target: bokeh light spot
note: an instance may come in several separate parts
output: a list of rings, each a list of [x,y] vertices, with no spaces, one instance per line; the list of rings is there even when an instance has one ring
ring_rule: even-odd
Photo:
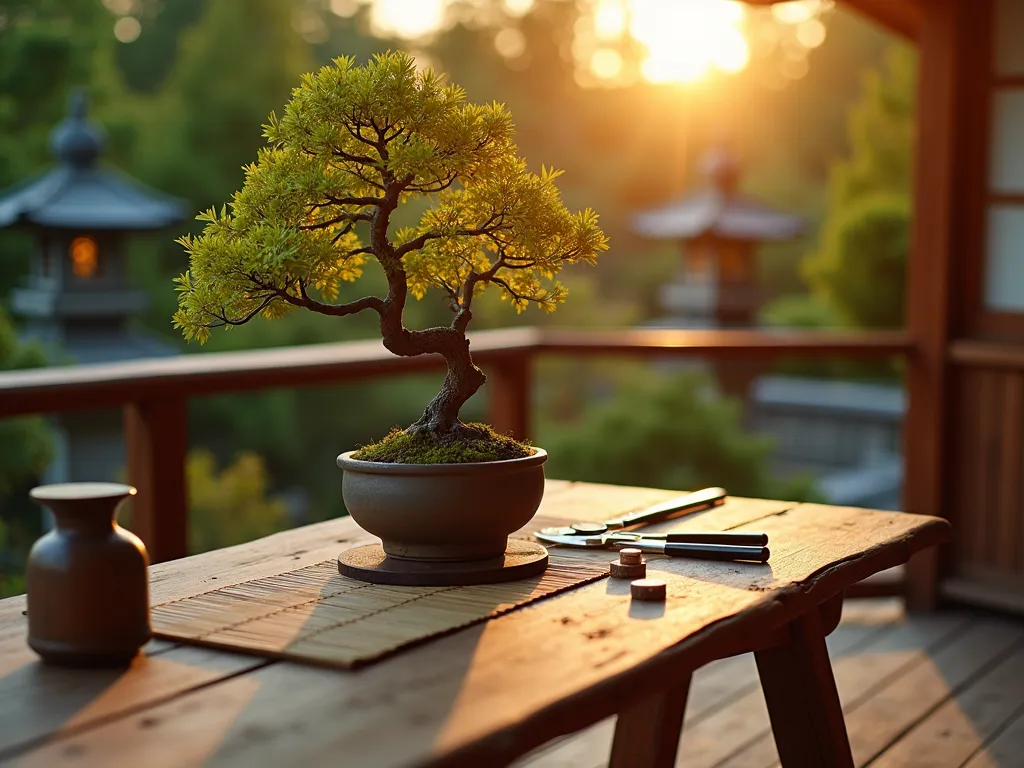
[[[826,38],[826,27],[819,19],[813,18],[800,24],[796,30],[796,36],[798,41],[807,48],[812,49],[816,48],[823,44]]]
[[[505,9],[512,15],[517,16],[521,16],[525,15],[531,11],[535,4],[535,0],[504,0]]]
[[[600,0],[595,8],[593,20],[595,33],[600,38],[606,40],[615,40],[620,38],[625,31],[627,20],[626,11],[622,4],[616,0]]]
[[[123,43],[130,43],[135,41],[141,35],[141,24],[138,19],[130,16],[124,16],[116,21],[114,25],[114,34],[117,40]]]
[[[494,38],[494,44],[495,48],[500,55],[507,59],[514,59],[522,56],[526,49],[526,40],[524,35],[518,29],[512,28],[506,28],[499,31]]]
[[[818,0],[792,0],[788,2],[777,3],[771,6],[772,15],[780,22],[786,24],[799,24],[811,19],[822,10],[822,3]]]
[[[404,39],[415,40],[436,32],[442,28],[447,4],[444,0],[376,0],[372,6],[370,18],[373,31],[379,35],[394,35]]]
[[[595,76],[604,80],[613,80],[621,74],[623,67],[623,61],[621,56],[616,50],[605,48],[596,50],[591,58],[590,66],[591,70]]]

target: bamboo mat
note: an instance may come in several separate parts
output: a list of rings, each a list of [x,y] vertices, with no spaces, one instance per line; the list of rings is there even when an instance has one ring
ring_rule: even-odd
[[[502,614],[529,603],[607,575],[605,569],[570,559],[556,560],[553,556],[544,575],[498,584],[451,587],[408,587],[370,584],[341,576],[334,559],[282,574],[225,587],[184,599],[154,606],[151,611],[154,636],[169,640],[337,668],[352,668],[377,660],[402,648]]]

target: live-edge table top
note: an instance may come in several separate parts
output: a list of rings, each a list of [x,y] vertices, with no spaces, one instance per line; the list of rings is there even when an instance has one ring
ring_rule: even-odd
[[[725,505],[656,527],[678,530],[749,530],[769,533],[772,556],[769,564],[720,563],[649,556],[648,574],[669,582],[666,603],[631,603],[627,583],[601,580],[419,646],[358,671],[336,671],[153,640],[129,670],[116,671],[65,670],[43,666],[26,644],[25,596],[0,601],[0,763],[23,766],[223,766],[330,765],[377,766],[501,764],[559,734],[574,730],[614,713],[623,700],[663,685],[711,660],[741,650],[862,578],[906,561],[913,552],[948,539],[948,523],[934,517],[778,501],[730,498]],[[291,530],[249,543],[151,567],[151,603],[179,599],[333,558],[342,549],[375,540],[347,517]],[[541,510],[522,535],[543,526],[606,519],[678,494],[662,490],[550,481]],[[615,559],[611,552],[555,549],[558,553],[600,562]]]

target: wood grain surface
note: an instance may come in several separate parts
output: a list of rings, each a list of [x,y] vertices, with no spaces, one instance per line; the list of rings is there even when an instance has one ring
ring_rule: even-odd
[[[731,498],[724,506],[667,524],[675,529],[764,531],[771,537],[772,561],[764,565],[649,558],[649,574],[668,581],[666,604],[630,604],[627,584],[605,579],[410,650],[365,670],[330,672],[283,661],[197,685],[185,693],[156,692],[127,706],[130,710],[67,734],[52,725],[47,743],[27,742],[16,757],[17,765],[334,765],[348,761],[361,766],[501,765],[558,735],[579,729],[617,712],[618,702],[661,690],[665,681],[714,659],[752,649],[767,635],[871,573],[905,562],[913,552],[947,539],[949,526],[942,520],[915,515]],[[342,547],[373,541],[345,518],[283,533],[260,541],[157,566],[152,569],[153,602],[176,599],[324,560]],[[553,482],[534,526],[610,517],[672,496],[670,491]],[[14,671],[35,664],[14,642],[25,629],[18,598],[0,603],[0,646],[12,655]],[[611,553],[575,551],[573,556],[605,563]]]

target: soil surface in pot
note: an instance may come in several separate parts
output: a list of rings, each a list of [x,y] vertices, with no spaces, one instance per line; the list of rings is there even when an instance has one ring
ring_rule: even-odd
[[[472,463],[507,460],[527,457],[536,453],[533,448],[508,436],[499,434],[486,424],[472,423],[462,425],[448,434],[438,435],[428,432],[409,433],[396,427],[382,440],[359,449],[352,457],[357,460],[386,463],[417,464],[449,464]]]

